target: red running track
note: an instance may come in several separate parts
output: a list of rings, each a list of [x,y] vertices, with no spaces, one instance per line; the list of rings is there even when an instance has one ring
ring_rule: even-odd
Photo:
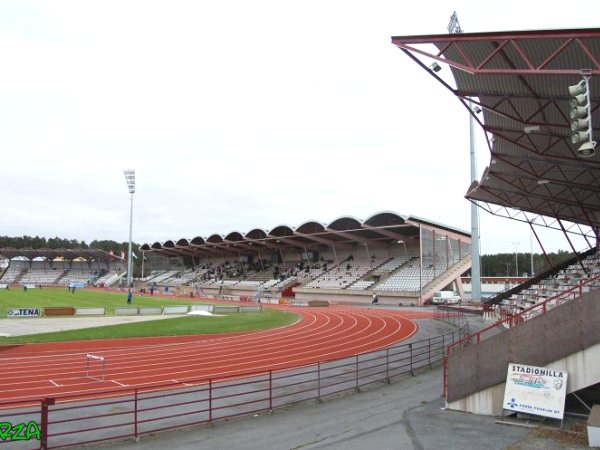
[[[416,333],[418,326],[412,319],[430,317],[431,313],[407,312],[338,307],[322,308],[302,308],[284,307],[302,318],[291,326],[255,332],[151,338],[138,338],[45,344],[28,344],[6,348],[0,351],[0,400],[15,400],[36,397],[86,393],[99,393],[104,390],[122,387],[143,387],[172,382],[176,383],[211,378],[235,377],[252,372],[281,369],[341,358],[382,348],[406,339]],[[85,365],[87,353],[106,358],[106,380],[99,382],[86,377]]]

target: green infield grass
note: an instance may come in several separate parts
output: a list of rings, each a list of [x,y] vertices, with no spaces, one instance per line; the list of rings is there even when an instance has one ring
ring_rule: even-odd
[[[297,319],[297,315],[281,311],[264,309],[259,313],[233,313],[221,316],[194,316],[178,317],[140,322],[47,333],[10,337],[0,337],[0,345],[8,345],[32,342],[49,342],[155,336],[167,336],[235,332],[267,329],[293,324]],[[7,308],[40,307],[105,307],[108,315],[112,315],[116,306],[127,306],[126,293],[78,290],[72,295],[68,290],[46,288],[42,289],[31,289],[26,292],[22,290],[0,290],[0,318],[6,318]],[[134,296],[132,306],[161,306],[199,304],[200,302],[189,299],[176,299]],[[40,319],[14,318],[9,320],[27,321]],[[54,320],[51,316],[40,320]],[[71,320],[81,320],[77,316]]]
[[[98,291],[82,289],[78,289],[72,294],[66,288],[62,289],[55,288],[31,289],[26,290],[13,288],[9,290],[0,289],[0,318],[7,317],[7,308],[48,307],[105,307],[107,315],[113,315],[115,307],[127,307],[127,292]],[[176,299],[137,295],[133,299],[132,306],[142,307],[155,306],[181,305],[198,304],[199,302],[192,299]]]

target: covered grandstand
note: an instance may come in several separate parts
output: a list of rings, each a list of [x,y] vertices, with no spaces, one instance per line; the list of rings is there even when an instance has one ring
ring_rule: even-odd
[[[328,224],[308,220],[297,227],[281,225],[269,231],[257,228],[244,234],[236,231],[224,235],[214,234],[206,238],[180,239],[141,245],[145,255],[160,255],[171,260],[171,266],[153,270],[141,281],[146,284],[189,285],[209,295],[265,296],[276,300],[286,296],[301,300],[326,300],[340,302],[367,303],[375,292],[383,303],[406,302],[419,305],[428,302],[436,290],[451,289],[462,293],[460,276],[471,267],[470,235],[458,229],[421,218],[387,211],[374,214],[364,221],[348,216],[338,218]]]
[[[481,179],[469,186],[466,197],[490,213],[529,223],[543,251],[536,227],[542,226],[562,231],[568,244],[576,255],[574,259],[539,276],[492,300],[499,321],[453,348],[446,362],[444,391],[448,408],[499,416],[507,406],[502,404],[507,365],[511,362],[566,369],[569,374],[567,393],[573,393],[600,383],[600,367],[595,363],[600,355],[600,335],[596,329],[600,316],[600,256],[598,252],[600,213],[600,155],[594,149],[600,130],[600,29],[581,29],[486,33],[466,33],[393,37],[392,42],[456,96],[485,131],[491,159]],[[586,93],[589,115],[584,121],[589,132],[585,148],[572,135],[580,123],[573,124],[573,95],[568,88],[584,81],[588,88]],[[571,238],[574,233],[583,237],[588,249],[576,249]],[[449,66],[455,85],[442,77],[443,66]],[[476,109],[484,110],[481,119]]]
[[[102,250],[96,249],[26,249],[0,248],[0,285],[8,286],[12,285],[35,286],[65,286],[73,284],[82,285],[108,286],[118,283],[124,272],[123,267],[124,263],[122,259]]]

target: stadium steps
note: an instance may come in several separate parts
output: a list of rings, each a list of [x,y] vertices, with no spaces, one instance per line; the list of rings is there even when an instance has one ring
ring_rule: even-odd
[[[27,273],[28,272],[28,268],[25,267],[16,275],[12,283],[17,284],[21,282],[21,281]]]
[[[397,276],[399,274],[412,264],[412,262],[419,257],[411,256],[408,260],[404,262],[394,270],[391,272],[387,273],[387,275],[381,276],[379,280],[375,285],[371,286],[371,290],[376,290],[382,285],[390,278]]]
[[[504,389],[509,363],[519,363],[525,365],[553,368],[567,370],[569,380],[567,394],[600,383],[600,336],[600,289],[596,289],[580,297],[549,310],[544,314],[523,322],[509,329],[450,353],[447,360],[446,381],[447,385],[446,400],[446,408],[479,414],[498,415],[502,414]]]
[[[434,292],[442,290],[458,278],[460,279],[461,275],[471,268],[471,257],[465,257],[454,265],[452,266],[446,271],[438,276],[423,288],[422,298],[425,300],[430,300],[433,296]]]
[[[69,274],[70,270],[66,269],[67,270],[64,270],[62,274],[58,276],[54,282],[54,284],[60,284],[63,279]]]
[[[392,260],[394,258],[389,258],[380,261],[378,265],[375,266],[361,277],[354,281],[349,285],[344,288],[347,289],[352,289],[352,287],[356,285],[360,282],[367,281],[365,282],[374,281],[371,285],[366,288],[361,288],[360,290],[372,289],[377,282],[373,279],[375,275],[380,275],[380,268]]]

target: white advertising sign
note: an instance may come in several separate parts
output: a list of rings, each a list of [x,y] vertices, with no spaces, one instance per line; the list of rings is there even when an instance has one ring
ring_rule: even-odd
[[[7,311],[7,317],[9,318],[38,317],[42,317],[41,308],[9,308]]]
[[[532,414],[558,419],[563,419],[567,380],[567,373],[561,370],[509,363],[504,398],[503,408],[507,410]]]

